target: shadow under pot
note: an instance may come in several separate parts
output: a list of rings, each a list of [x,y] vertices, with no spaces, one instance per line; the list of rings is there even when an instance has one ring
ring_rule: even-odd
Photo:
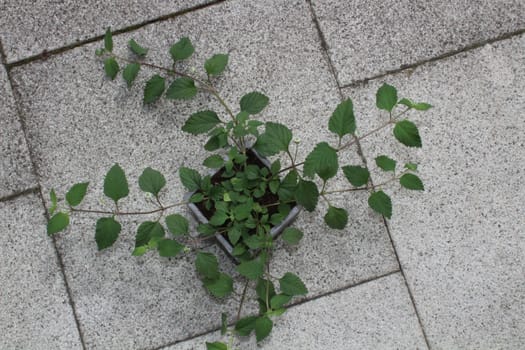
[[[240,264],[240,257],[247,257],[246,254],[256,255],[257,250],[247,250],[246,253],[236,255],[234,252],[234,246],[230,241],[226,232],[217,232],[214,235],[218,244],[236,264]],[[290,209],[286,216],[276,224],[271,227],[270,234],[275,239],[286,228],[291,225],[298,215],[302,207],[294,202],[289,203]],[[210,218],[214,215],[215,211],[213,207],[207,210],[202,201],[198,203],[189,203],[188,206],[192,213],[200,223],[207,224]],[[266,168],[270,171],[271,165],[268,159],[259,155],[254,149],[248,149],[246,153],[248,165],[256,165],[260,168]],[[258,198],[254,198],[254,202],[264,205],[279,202],[279,198],[277,194],[273,194],[267,186],[264,194]],[[211,180],[212,186],[220,183],[229,178],[222,175],[227,170],[223,167],[211,175]],[[186,194],[184,198],[187,200],[200,191],[194,191]],[[271,214],[270,209],[276,213],[278,206],[268,206],[269,214]],[[256,233],[252,231],[248,235]]]

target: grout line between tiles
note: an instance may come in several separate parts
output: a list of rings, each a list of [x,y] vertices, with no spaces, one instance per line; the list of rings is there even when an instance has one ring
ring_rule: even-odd
[[[38,187],[34,187],[27,189],[13,193],[3,197],[0,197],[0,203],[2,202],[6,202],[17,198],[22,196],[30,194],[34,194],[38,192]]]

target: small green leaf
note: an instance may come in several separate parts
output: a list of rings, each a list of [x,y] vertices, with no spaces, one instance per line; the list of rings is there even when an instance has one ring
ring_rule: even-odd
[[[329,125],[328,127],[330,131],[338,135],[340,138],[347,134],[353,134],[356,129],[356,125],[355,118],[353,110],[353,105],[351,99],[349,98],[338,105],[336,109],[333,113],[329,121]]]
[[[225,313],[221,313],[221,335],[225,335],[226,334],[228,325],[227,320],[227,314]]]
[[[68,214],[62,212],[58,212],[60,213],[56,213],[48,222],[47,225],[47,234],[50,236],[63,230],[66,229],[69,224],[69,218]]]
[[[146,55],[148,51],[148,49],[143,47],[137,43],[134,39],[130,39],[128,42],[128,45],[131,51],[135,54],[142,57]]]
[[[197,232],[201,233],[202,235],[207,236],[213,235],[216,231],[216,228],[209,224],[199,224],[197,227]]]
[[[108,58],[104,61],[104,69],[106,74],[111,80],[115,79],[116,75],[117,75],[119,70],[119,66],[116,60],[112,57]]]
[[[330,228],[337,229],[344,229],[348,222],[348,214],[346,210],[341,208],[337,208],[329,205],[329,209],[324,217],[325,222]]]
[[[254,146],[254,148],[260,155],[267,156],[274,155],[282,151],[288,151],[289,145],[291,141],[293,136],[291,131],[284,125],[278,123],[268,122],[265,125],[265,132],[258,137],[257,141]]]
[[[218,265],[218,261],[216,257],[211,253],[199,252],[197,255],[195,263],[196,264],[196,268],[199,274],[206,278],[213,280],[218,279],[219,277]]]
[[[369,206],[375,211],[389,219],[391,218],[392,212],[392,205],[390,197],[382,191],[377,191],[379,192],[372,193],[369,198],[368,201]]]
[[[298,276],[292,273],[288,272],[280,280],[279,278],[280,288],[281,292],[290,296],[303,295],[307,294],[308,292],[307,288]]]
[[[206,280],[203,282],[207,290],[214,296],[218,298],[222,298],[226,297],[232,293],[233,289],[233,281],[231,277],[224,273],[220,273],[218,279]]]
[[[277,309],[281,308],[286,304],[291,301],[292,298],[293,297],[285,294],[279,294],[272,297],[270,303],[272,309]]]
[[[255,328],[256,338],[257,342],[259,342],[266,338],[271,332],[273,326],[273,322],[267,317],[265,316],[261,316],[263,317],[258,317],[255,323]]]
[[[233,227],[228,230],[228,239],[232,245],[235,245],[239,240],[242,234],[241,230],[235,227]]]
[[[404,166],[406,169],[414,171],[417,171],[418,165],[414,163],[406,163]]]
[[[296,189],[295,196],[297,203],[301,205],[308,211],[312,212],[315,208],[318,202],[319,194],[318,188],[317,188],[316,184],[311,181],[300,180],[298,184]]]
[[[179,214],[172,214],[168,216],[167,216],[165,220],[167,228],[172,234],[176,236],[180,235],[184,235],[188,233],[189,229],[189,223],[187,219],[181,215]]]
[[[396,165],[396,161],[384,155],[382,155],[375,158],[376,165],[380,168],[385,171],[395,171]]]
[[[217,155],[213,155],[208,157],[203,161],[203,165],[209,168],[216,169],[221,168],[224,164],[224,160],[221,156]]]
[[[112,52],[113,48],[113,44],[112,35],[110,28],[108,27],[105,33],[104,40],[104,46],[106,51],[111,52]]]
[[[423,191],[424,190],[424,186],[422,182],[419,177],[413,174],[405,174],[399,179],[401,186],[402,186],[408,189],[413,190],[419,190]]]
[[[97,245],[99,251],[112,246],[117,239],[121,230],[121,224],[115,220],[111,217],[106,218],[99,218],[96,224],[95,238]]]
[[[116,163],[108,172],[105,177],[104,182],[104,194],[115,201],[115,203],[120,199],[126,197],[129,193],[129,189],[127,180],[124,172],[122,168]]]
[[[142,246],[134,248],[133,253],[132,251],[132,256],[142,256],[151,248],[148,246]]]
[[[197,94],[197,89],[193,80],[187,77],[183,77],[177,79],[172,82],[168,89],[166,93],[166,98],[171,99],[189,99],[193,97]]]
[[[151,193],[157,197],[159,193],[166,184],[166,181],[163,175],[158,171],[148,167],[142,173],[139,178],[139,186],[141,190],[145,192]]]
[[[123,77],[126,82],[128,87],[131,87],[132,84],[136,78],[140,69],[140,64],[136,63],[130,63],[124,68],[123,73]]]
[[[353,186],[358,187],[367,184],[370,176],[370,174],[367,168],[359,166],[343,166],[342,169],[344,174],[347,179]]]
[[[228,350],[228,349],[227,345],[221,342],[214,342],[212,343],[206,342],[206,350]]]
[[[158,242],[158,247],[159,255],[162,257],[174,257],[180,253],[184,248],[184,246],[177,242],[178,241],[168,239],[164,239]]]
[[[105,51],[105,49],[104,49],[99,48],[95,50],[95,55],[99,57],[103,55]]]
[[[49,210],[49,215],[53,215],[57,207],[57,197],[54,189],[51,189],[50,194],[51,206]]]
[[[254,260],[243,262],[239,265],[238,265],[236,270],[242,275],[246,277],[251,280],[256,280],[264,274],[264,264],[258,259],[254,259]]]
[[[325,141],[317,144],[313,151],[306,157],[303,169],[304,175],[311,178],[316,174],[325,181],[335,176],[339,167],[338,162],[337,151],[330,146]]]
[[[189,38],[185,37],[182,37],[178,42],[171,46],[170,50],[169,51],[171,56],[174,61],[183,60],[189,58],[194,52],[194,48]]]
[[[145,104],[154,102],[160,98],[165,89],[165,79],[157,74],[156,74],[147,81],[145,86],[144,93],[144,98],[143,100]]]
[[[422,147],[421,139],[417,128],[415,124],[405,119],[396,123],[393,132],[396,139],[403,144],[409,147]]]
[[[406,106],[413,109],[421,111],[425,111],[433,107],[432,106],[432,105],[423,102],[417,103],[415,103],[408,99],[404,98],[398,102],[398,103]]]
[[[153,240],[159,240],[164,237],[165,233],[163,226],[158,222],[146,221],[139,225],[137,230],[135,246],[136,247],[144,246],[149,244]]]
[[[182,128],[183,131],[190,133],[195,135],[205,133],[209,131],[221,122],[219,118],[215,112],[209,110],[205,110],[192,114],[188,120],[187,120]]]
[[[255,91],[245,95],[241,98],[240,103],[241,111],[243,111],[253,115],[259,113],[267,106],[269,102],[269,98],[260,92]]]
[[[206,71],[208,75],[218,75],[222,73],[225,69],[228,63],[228,55],[226,54],[215,54],[210,58],[206,61],[204,66]]]
[[[226,212],[219,210],[217,210],[209,220],[209,223],[214,226],[218,227],[223,225],[229,217],[229,216]]]
[[[189,168],[183,167],[182,166],[179,170],[179,174],[182,184],[190,191],[195,191],[199,189],[200,189],[202,179],[200,174],[195,170]]]
[[[391,112],[394,107],[397,103],[397,91],[394,87],[384,83],[378,90],[376,94],[376,106],[381,109]]]
[[[295,245],[299,243],[303,236],[303,232],[296,228],[288,227],[283,231],[282,235],[282,239],[286,242],[291,245]]]
[[[86,183],[80,183],[73,185],[66,195],[66,200],[70,206],[74,207],[75,206],[79,205],[85,196],[87,191],[87,188],[89,184],[89,182],[84,182]]]
[[[241,336],[248,336],[255,329],[255,325],[257,318],[256,316],[249,316],[244,318],[243,318],[236,322],[235,327],[235,331]]]

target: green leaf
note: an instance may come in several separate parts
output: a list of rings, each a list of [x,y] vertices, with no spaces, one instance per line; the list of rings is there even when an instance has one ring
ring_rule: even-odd
[[[209,168],[216,169],[221,168],[224,164],[224,160],[221,156],[217,155],[213,155],[208,157],[203,161],[203,165]]]
[[[296,228],[288,227],[283,231],[282,235],[282,239],[286,242],[291,245],[295,245],[299,243],[303,236],[303,232]]]
[[[136,78],[140,69],[140,64],[136,63],[131,63],[127,65],[123,71],[123,77],[126,82],[128,87],[131,87],[132,84]]]
[[[212,253],[198,252],[195,263],[196,264],[196,268],[199,274],[206,278],[214,280],[219,278],[218,261],[216,257]]]
[[[392,212],[392,205],[390,197],[382,191],[377,191],[379,192],[372,193],[369,198],[368,201],[369,206],[375,211],[389,219],[391,218]]]
[[[57,207],[57,197],[54,189],[51,189],[50,194],[51,206],[49,210],[49,215],[53,215]]]
[[[165,232],[163,226],[158,222],[149,221],[145,221],[139,225],[137,230],[135,246],[136,247],[144,246],[149,244],[153,240],[159,240],[165,237]]]
[[[61,212],[60,212],[56,214],[48,221],[47,226],[47,234],[50,236],[63,230],[66,229],[69,224],[69,218],[68,214]]]
[[[158,242],[158,247],[159,255],[162,257],[174,257],[180,253],[184,248],[184,246],[177,242],[177,241],[169,239],[164,239]]]
[[[432,105],[423,102],[417,103],[415,103],[408,99],[404,98],[398,102],[398,103],[406,106],[413,109],[421,111],[425,111],[433,107],[432,106]]]
[[[84,182],[86,183],[80,183],[73,185],[66,195],[66,200],[70,206],[74,207],[75,206],[79,205],[85,196],[88,188],[89,182]]]
[[[194,52],[194,48],[189,38],[185,37],[182,37],[178,42],[171,46],[170,50],[169,51],[171,56],[174,61],[183,60],[189,58]]]
[[[306,157],[303,169],[304,175],[311,178],[316,174],[325,181],[335,176],[339,167],[338,162],[337,151],[330,146],[325,141],[317,144],[313,151]]]
[[[405,119],[396,123],[393,132],[396,139],[403,144],[409,147],[422,147],[421,139],[417,128],[415,124]]]
[[[367,184],[370,176],[370,174],[367,168],[359,166],[343,166],[342,169],[344,174],[347,179],[353,186],[358,187]]]
[[[209,223],[212,225],[217,227],[223,225],[229,217],[229,216],[226,212],[219,210],[217,210],[209,220]]]
[[[319,194],[318,188],[317,188],[316,184],[311,181],[300,180],[298,184],[296,189],[295,196],[297,203],[301,205],[308,211],[312,212],[315,208],[318,202]]]
[[[271,298],[276,294],[275,289],[275,287],[272,281],[261,278],[259,278],[257,284],[255,288],[256,293],[259,299],[265,302],[267,294],[269,298]]]
[[[127,180],[124,172],[122,168],[116,163],[108,172],[105,177],[104,182],[104,194],[108,197],[112,199],[117,203],[118,200],[125,197],[129,195],[129,189]]]
[[[138,247],[134,248],[133,253],[132,251],[132,256],[141,256],[145,254],[151,248],[148,246],[140,246],[142,247]]]
[[[192,114],[188,120],[187,120],[182,128],[183,131],[190,133],[195,135],[205,133],[209,131],[221,122],[216,113],[209,110],[205,110]]]
[[[418,171],[417,170],[418,165],[414,163],[406,163],[404,166],[406,169],[414,171]]]
[[[222,73],[225,69],[228,63],[228,55],[226,54],[215,54],[210,58],[206,61],[204,66],[206,71],[208,75],[218,75]]]
[[[190,191],[195,191],[199,189],[200,189],[202,179],[200,174],[195,170],[189,168],[183,167],[182,166],[179,170],[179,174],[182,184]]]
[[[285,294],[279,294],[272,297],[270,303],[272,309],[277,309],[281,308],[286,304],[291,301],[292,298],[293,297]]]
[[[236,322],[235,327],[235,331],[241,336],[248,336],[255,329],[255,325],[257,318],[256,316],[249,316],[244,318],[243,318]]]
[[[376,94],[376,106],[380,109],[385,110],[391,112],[394,107],[397,103],[397,91],[394,87],[384,83],[378,90]]]
[[[221,342],[214,342],[212,343],[206,342],[206,350],[228,350],[228,349],[227,345]]]
[[[113,48],[113,44],[112,35],[110,28],[108,27],[105,33],[104,40],[104,46],[106,51],[111,52],[112,52]]]
[[[260,92],[255,91],[245,95],[241,98],[240,103],[241,111],[243,111],[253,115],[259,113],[267,106],[269,102],[269,98]]]
[[[347,134],[353,134],[356,129],[356,125],[355,118],[353,110],[353,105],[350,98],[339,104],[329,120],[329,124],[328,127],[330,131],[338,135],[340,138]]]
[[[166,183],[164,176],[158,171],[148,167],[143,172],[139,178],[139,186],[142,191],[146,192],[151,193],[156,196],[157,196]]]
[[[203,235],[208,236],[213,234],[216,232],[216,228],[209,224],[199,224],[197,227],[197,231]]]
[[[224,131],[221,132],[211,137],[207,142],[204,147],[206,151],[214,151],[221,148],[226,147],[228,144],[228,134]]]
[[[103,55],[105,51],[104,49],[99,49],[101,48],[95,50],[95,55],[99,57]]]
[[[193,97],[197,94],[197,89],[194,83],[193,79],[187,78],[188,77],[184,77],[176,79],[172,82],[168,89],[166,93],[166,98],[171,99],[189,99]]]
[[[303,295],[307,294],[308,292],[307,288],[298,276],[292,273],[288,272],[280,280],[279,278],[280,288],[281,292],[290,296]]]
[[[106,74],[111,80],[115,79],[116,75],[117,75],[119,70],[119,66],[116,60],[112,57],[108,58],[104,61],[104,69]]]
[[[292,139],[292,132],[284,125],[278,123],[268,122],[265,125],[265,132],[258,137],[257,141],[254,146],[254,148],[257,152],[263,156],[267,156],[274,155],[282,151],[288,151],[289,145]]]
[[[220,273],[219,278],[210,280],[205,280],[204,284],[208,291],[214,296],[218,298],[223,298],[231,294],[233,290],[233,281],[231,277],[224,273]]]
[[[265,316],[261,316],[263,317],[258,317],[255,323],[255,328],[256,338],[257,342],[259,342],[266,338],[271,332],[273,326],[273,322],[267,317]]]
[[[167,216],[165,220],[168,229],[172,234],[176,236],[179,235],[184,235],[188,233],[189,229],[189,223],[187,219],[186,218],[179,214],[172,214],[168,216]]]
[[[408,189],[413,190],[419,190],[423,191],[424,190],[424,186],[422,182],[419,177],[413,174],[405,174],[399,179],[401,186],[402,186]]]
[[[325,222],[330,228],[337,229],[344,229],[348,222],[348,214],[346,210],[341,208],[337,208],[329,205],[329,209],[324,217]]]
[[[227,320],[227,315],[226,313],[222,313],[221,316],[221,335],[225,335],[226,334],[228,325]]]
[[[165,89],[165,79],[157,74],[156,74],[147,81],[145,86],[144,93],[144,98],[143,100],[145,104],[154,102],[160,98]]]
[[[228,239],[232,245],[235,245],[239,240],[242,234],[242,232],[239,228],[235,227],[233,227],[228,230]]]
[[[137,43],[134,39],[130,39],[128,42],[128,45],[131,51],[135,54],[142,57],[146,55],[148,51],[148,49],[143,47]]]
[[[115,220],[111,217],[97,219],[99,220],[96,222],[95,238],[97,245],[99,251],[103,249],[107,248],[113,245],[117,239],[121,230],[121,224]]]
[[[396,161],[384,155],[382,155],[375,158],[376,165],[380,168],[385,171],[395,171],[396,165]]]
[[[242,275],[246,277],[251,280],[255,280],[262,276],[264,273],[264,264],[258,259],[254,259],[254,260],[243,262],[239,265],[238,265],[236,270]]]

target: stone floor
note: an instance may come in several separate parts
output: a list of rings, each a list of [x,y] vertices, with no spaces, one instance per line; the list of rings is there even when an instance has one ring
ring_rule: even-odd
[[[103,32],[108,25],[115,31],[115,50],[126,56],[126,42],[132,37],[149,48],[148,61],[170,64],[166,48],[183,36],[190,37],[197,50],[187,65],[198,67],[215,52],[229,52],[230,63],[218,86],[233,106],[244,93],[257,89],[270,97],[270,105],[261,118],[288,124],[305,147],[298,154],[303,158],[316,143],[329,137],[326,126],[333,109],[343,98],[352,97],[360,135],[380,126],[385,117],[375,106],[375,92],[384,81],[397,87],[399,95],[434,105],[428,112],[407,115],[419,126],[424,148],[415,150],[399,145],[386,130],[361,140],[360,147],[343,155],[345,164],[367,163],[376,184],[386,179],[373,162],[376,155],[387,154],[402,162],[416,161],[426,189],[420,194],[390,186],[383,188],[394,200],[393,218],[387,221],[370,210],[364,193],[335,200],[352,214],[345,231],[329,230],[323,223],[323,211],[301,214],[296,224],[306,235],[294,250],[279,246],[272,266],[276,275],[291,270],[303,278],[310,294],[277,320],[271,336],[257,346],[252,338],[236,343],[238,349],[523,349],[525,344],[525,123],[525,2],[519,0],[448,1],[236,0],[133,1],[89,2],[39,0],[28,4],[7,0],[0,4],[0,147],[0,234],[6,238],[0,248],[0,349],[205,349],[204,342],[222,339],[218,331],[221,313],[235,308],[235,301],[218,302],[207,295],[196,278],[192,254],[173,261],[153,255],[132,258],[134,218],[125,222],[121,238],[112,248],[98,253],[93,237],[94,216],[74,216],[71,229],[52,238],[46,236],[48,193],[54,187],[62,195],[73,182],[90,181],[91,190],[84,206],[100,207],[103,176],[112,164],[119,161],[130,179],[136,179],[147,165],[162,171],[171,186],[164,196],[176,200],[183,195],[176,170],[182,165],[204,170],[201,162],[207,155],[199,143],[203,140],[180,131],[190,112],[217,104],[203,93],[190,102],[161,101],[143,108],[140,87],[154,70],[142,69],[136,85],[129,90],[121,80],[108,81],[93,50],[101,46]],[[130,180],[131,193],[126,208],[141,208],[146,204],[135,181]],[[234,267],[214,244],[203,248],[218,254],[224,269],[234,274]]]

